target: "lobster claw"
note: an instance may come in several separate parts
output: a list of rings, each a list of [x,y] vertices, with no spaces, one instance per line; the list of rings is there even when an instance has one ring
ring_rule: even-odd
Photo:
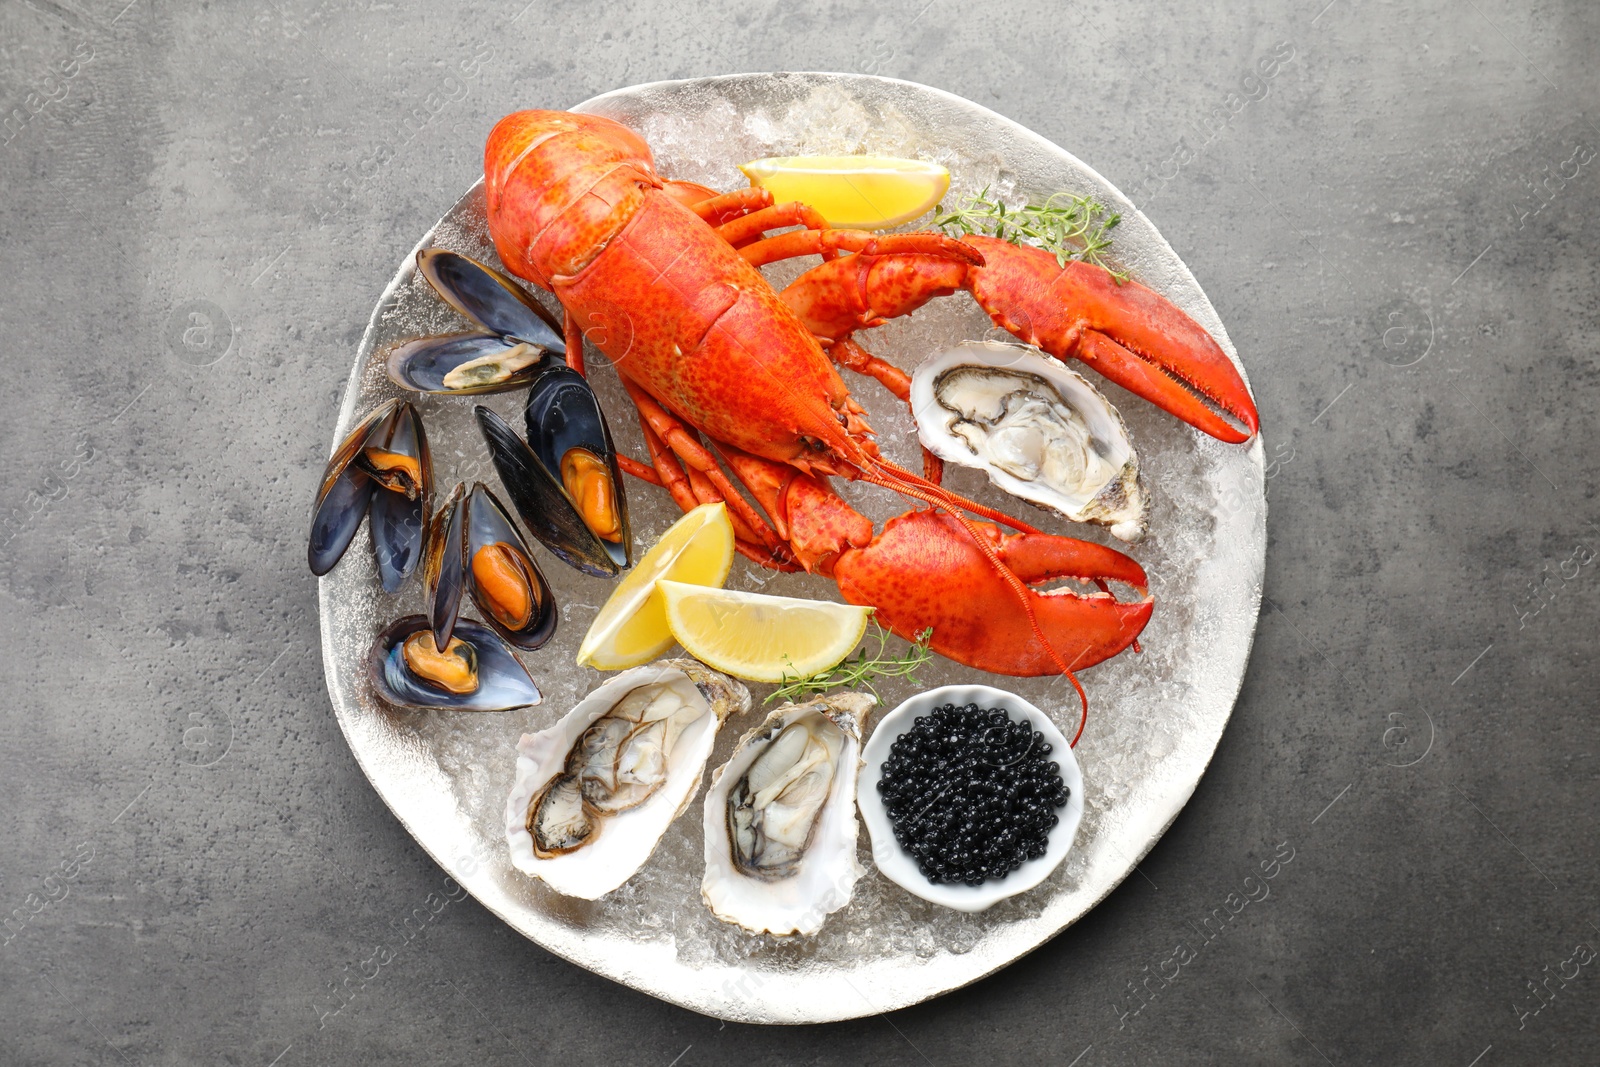
[[[1232,443],[1248,441],[1260,428],[1257,408],[1237,368],[1207,331],[1176,306],[1152,290],[1131,280],[1119,282],[1103,268],[1074,260],[1062,267],[1051,253],[993,238],[974,235],[963,239],[982,253],[985,265],[970,269],[967,283],[975,299],[1001,328],[1060,359],[1077,358],[1114,382],[1215,438]],[[1244,432],[1210,408],[1195,392],[1206,397],[1248,429]]]
[[[912,640],[923,627],[932,626],[931,647],[943,656],[984,671],[1019,676],[1059,674],[1057,662],[1039,643],[1014,590],[979,549],[961,522],[943,511],[918,510],[888,520],[882,533],[863,548],[847,548],[832,562],[832,573],[846,601],[875,607],[878,622],[905,639]],[[1062,577],[1098,583],[1117,581],[1135,586],[1143,598],[1123,603],[1107,592],[1083,596],[1068,590],[1025,591],[1040,628],[1063,661],[1074,671],[1101,662],[1131,645],[1151,617],[1153,602],[1145,591],[1146,575],[1134,560],[1112,549],[1085,541],[1041,533],[1005,534],[989,523],[974,523],[981,536],[989,536],[1002,563],[1031,588]]]

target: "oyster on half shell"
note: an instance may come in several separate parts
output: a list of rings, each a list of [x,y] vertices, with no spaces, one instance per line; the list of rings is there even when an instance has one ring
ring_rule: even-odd
[[[840,693],[780,707],[741,739],[727,764],[715,772],[705,802],[705,869],[701,896],[716,917],[755,933],[782,935],[817,933],[827,916],[845,906],[864,871],[857,860],[856,785],[861,764],[861,732],[875,698],[861,693]]]
[[[1145,536],[1147,503],[1136,453],[1122,417],[1097,388],[1080,375],[1032,347],[998,342],[967,342],[922,363],[912,376],[911,401],[921,443],[942,460],[986,471],[991,482],[1007,493],[1075,521],[1107,525],[1120,540],[1135,542]]]
[[[699,787],[718,730],[727,716],[747,710],[750,698],[744,686],[692,660],[666,660],[617,674],[581,701],[554,726],[519,740],[516,776],[506,809],[506,833],[513,865],[565,895],[593,900],[621,886],[646,862],[673,820],[686,808]]]

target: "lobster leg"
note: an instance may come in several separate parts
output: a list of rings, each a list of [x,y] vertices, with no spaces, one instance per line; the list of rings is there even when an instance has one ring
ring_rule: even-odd
[[[726,503],[726,499],[703,477],[695,478],[692,471],[686,471],[680,460],[661,440],[650,427],[648,421],[640,420],[648,449],[656,466],[649,479],[652,483],[665,486],[682,511],[687,512],[704,503]],[[784,546],[770,547],[760,542],[737,514],[730,510],[729,519],[734,528],[736,551],[762,566],[781,571],[796,571],[800,567],[789,560]]]
[[[583,353],[584,335],[579,321],[572,312],[563,310],[563,319],[564,337],[566,348],[566,361],[570,367],[580,375],[586,376]]]
[[[825,349],[837,365],[875,379],[897,398],[909,404],[911,377],[899,368],[871,354],[852,339],[847,337],[836,342]]]
[[[750,504],[731,482],[696,433],[664,409],[624,375],[622,381],[635,401],[644,433],[656,470],[680,507],[686,511],[699,504],[711,502],[726,502],[738,543],[745,545],[739,551],[758,562],[769,566],[768,559],[783,559],[784,539]]]
[[[815,254],[829,258],[830,253],[842,250],[873,256],[905,254],[924,254],[967,264],[982,264],[982,255],[960,241],[936,233],[875,234],[867,231],[840,229],[807,230],[789,232],[753,243],[740,249],[740,253],[746,261],[757,267],[786,259]]]
[[[668,490],[674,501],[682,510],[687,511],[702,503],[698,498],[683,469],[682,465],[651,428],[647,420],[641,417],[640,423],[647,450],[650,456],[658,483]]]
[[[720,194],[694,183],[671,181],[663,185],[666,191],[702,219],[717,228],[719,235],[736,247],[762,236],[766,230],[801,225],[814,229],[827,229],[829,224],[815,209],[796,201],[775,206],[770,191],[754,186]]]
[[[1102,267],[1074,261],[1061,266],[1050,252],[975,235],[962,242],[982,255],[980,262],[970,264],[924,255],[885,255],[878,249],[811,268],[782,292],[781,297],[823,342],[846,339],[853,330],[874,327],[893,317],[909,314],[933,298],[966,288],[998,326],[1060,359],[1077,358],[1110,379],[1213,437],[1235,443],[1248,440],[1260,426],[1255,405],[1234,364],[1200,325],[1160,295],[1134,281],[1118,282]],[[1206,404],[1206,398],[1245,427],[1244,433]]]
[[[827,221],[814,209],[798,201],[793,201],[778,205],[770,205],[770,193],[768,204],[761,209],[723,223],[718,229],[719,235],[737,248],[763,236],[766,230],[802,225],[810,231],[822,231],[828,229]]]
[[[1058,662],[1039,641],[1009,587],[958,521],[942,511],[913,511],[890,520],[870,545],[841,552],[831,570],[846,601],[873,606],[882,625],[911,640],[924,627],[933,626],[931,645],[939,653],[975,668],[1019,676],[1059,674]],[[1104,546],[1048,534],[1004,534],[988,523],[977,528],[990,539],[1001,560],[1028,587],[1025,593],[1040,630],[1073,671],[1097,664],[1131,645],[1151,617],[1154,602],[1145,592],[1145,575],[1133,560]],[[1083,596],[1068,590],[1040,591],[1035,587],[1059,576],[1093,582],[1117,579],[1137,587],[1141,599],[1126,603],[1102,592]]]
[[[724,448],[729,466],[767,511],[805,569],[835,578],[846,601],[874,607],[882,625],[910,641],[932,626],[931,648],[943,655],[973,667],[1015,676],[1060,673],[1055,659],[1037,639],[1024,606],[961,521],[941,510],[913,511],[891,519],[876,537],[870,521],[845,502],[825,481],[762,458]],[[1007,569],[1027,587],[1024,594],[1045,638],[1076,671],[1111,657],[1134,642],[1154,609],[1144,572],[1132,558],[1100,545],[1045,533],[1005,534],[990,523],[973,524]],[[1066,589],[1039,591],[1036,587],[1064,577],[1092,583],[1119,582],[1136,587],[1140,598],[1126,603],[1105,592],[1082,595]]]
[[[713,226],[721,226],[732,220],[771,206],[772,198],[768,190],[751,187],[717,195],[700,202],[687,205],[699,216]]]
[[[868,352],[851,338],[847,337],[825,347],[828,354],[838,365],[874,379],[900,400],[910,405],[910,377],[903,370]],[[925,476],[928,481],[936,485],[942,482],[943,461],[924,446],[922,452]]]
[[[619,470],[640,480],[659,487],[665,487],[660,474],[654,467],[641,463],[629,456],[619,453],[617,457]]]

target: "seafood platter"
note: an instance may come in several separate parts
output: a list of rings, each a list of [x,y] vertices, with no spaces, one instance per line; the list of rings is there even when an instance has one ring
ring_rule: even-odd
[[[382,298],[360,347],[309,524],[308,564],[319,578],[327,682],[340,726],[376,790],[447,873],[520,933],[579,965],[657,997],[733,1021],[783,1023],[840,1020],[913,1004],[988,975],[1062,931],[1124,879],[1186,803],[1219,740],[1241,682],[1260,599],[1265,516],[1259,419],[1241,364],[1201,288],[1135,205],[1065,150],[970,102],[911,82],[828,74],[762,74],[634,86],[567,110],[512,110],[486,134],[483,177],[420,242]]]

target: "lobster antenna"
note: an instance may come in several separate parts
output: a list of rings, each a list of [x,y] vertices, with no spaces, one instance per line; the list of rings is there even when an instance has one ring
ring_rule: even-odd
[[[1068,671],[1066,675],[1071,682],[1080,698],[1081,706],[1080,721],[1078,728],[1069,744],[1069,748],[1075,748],[1086,726],[1088,710],[1087,694],[1073,672]]]
[[[904,484],[917,486],[937,495],[944,501],[998,523],[1011,527],[1021,533],[1042,533],[1039,529],[996,509],[974,502],[882,457],[878,457],[878,466],[893,472]]]

